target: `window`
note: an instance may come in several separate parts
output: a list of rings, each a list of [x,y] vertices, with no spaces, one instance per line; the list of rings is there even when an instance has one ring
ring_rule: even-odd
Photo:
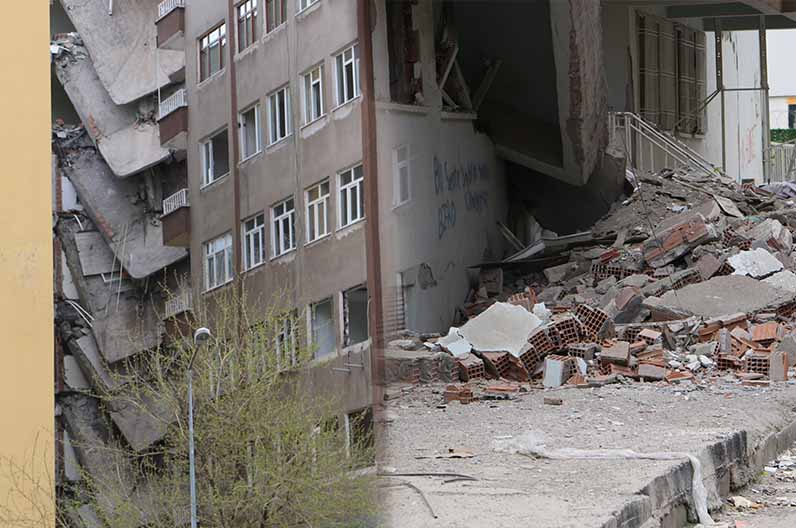
[[[265,0],[266,4],[266,32],[271,32],[286,21],[286,0]]]
[[[206,291],[223,285],[232,280],[233,272],[232,235],[228,232],[227,234],[206,243],[204,248],[205,260],[205,268],[204,278]]]
[[[263,263],[265,255],[265,237],[264,214],[260,214],[256,216],[244,221],[242,226],[243,232],[243,243],[244,269],[249,270]]]
[[[229,173],[229,162],[228,141],[227,128],[201,143],[201,151],[203,178],[203,185],[208,185]]]
[[[273,144],[287,137],[291,133],[290,112],[290,99],[287,85],[272,94],[268,98],[269,143]]]
[[[210,31],[204,36],[200,38],[199,53],[199,68],[200,72],[199,79],[202,81],[222,70],[224,66],[224,57],[226,45],[226,29],[225,24],[223,24]]]
[[[357,45],[354,45],[336,56],[336,82],[337,104],[341,105],[359,96],[360,92],[359,81],[359,53]]]
[[[258,104],[239,114],[240,144],[241,145],[240,152],[241,160],[244,160],[260,152],[262,143],[260,128],[260,109]]]
[[[275,338],[275,346],[277,369],[287,368],[296,366],[297,362],[296,351],[296,343],[294,325],[294,321],[297,317],[297,313],[293,312],[284,316],[282,320],[277,322],[277,334]]]
[[[340,227],[344,227],[349,225],[364,218],[363,173],[363,169],[362,164],[339,174],[339,207]]]
[[[788,128],[792,129],[796,127],[796,104],[788,104]]]
[[[312,341],[314,352],[314,357],[317,358],[328,356],[334,353],[336,346],[332,304],[333,306],[332,298],[328,298],[311,305],[310,314],[310,321]]]
[[[323,90],[322,86],[323,70],[323,66],[318,66],[303,76],[304,81],[302,85],[303,93],[303,109],[304,123],[307,124],[319,119],[323,114]]]
[[[410,192],[410,149],[408,145],[404,145],[396,148],[393,152],[394,182],[394,197],[393,201],[395,206],[403,204],[409,201],[411,197]]]
[[[258,0],[246,0],[237,6],[238,28],[238,52],[241,52],[257,41],[257,32],[258,4]]]
[[[368,316],[367,312],[368,298],[367,288],[363,285],[343,292],[343,346],[347,347],[353,345],[366,341],[369,337],[368,330]]]
[[[306,211],[307,234],[307,242],[309,243],[319,239],[329,234],[328,223],[328,203],[330,192],[330,185],[328,179],[310,188],[306,191],[307,213]]]
[[[292,197],[276,205],[272,209],[272,234],[273,256],[277,257],[296,248],[295,237],[295,216],[294,201]]]
[[[638,47],[639,107],[641,116],[647,121],[666,131],[676,131],[689,134],[704,134],[706,130],[705,110],[702,106],[706,98],[705,34],[669,20],[645,14],[638,14]]]
[[[312,5],[318,2],[320,0],[297,0],[298,12],[300,12],[306,9]]]
[[[348,456],[352,456],[352,451],[360,456],[365,457],[357,462],[364,467],[375,465],[373,417],[372,408],[366,408],[345,415],[346,448]]]

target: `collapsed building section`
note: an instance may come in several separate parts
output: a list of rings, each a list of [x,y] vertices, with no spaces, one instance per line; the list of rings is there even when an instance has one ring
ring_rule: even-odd
[[[57,368],[58,474],[59,492],[79,499],[81,482],[87,477],[97,484],[110,473],[127,482],[136,502],[148,500],[137,484],[136,463],[119,454],[128,449],[145,457],[165,433],[165,426],[175,413],[161,402],[150,399],[143,409],[126,405],[124,375],[136,368],[138,358],[163,346],[168,327],[191,309],[188,253],[183,244],[165,245],[169,238],[162,216],[174,211],[172,196],[188,186],[183,153],[161,140],[158,119],[161,115],[158,96],[160,90],[173,90],[184,74],[184,51],[158,50],[154,36],[158,2],[125,3],[110,9],[106,2],[75,2],[65,0],[52,6],[53,39],[51,45],[54,76],[59,84],[54,85],[53,166]],[[90,506],[76,507],[70,514],[79,525],[99,526],[98,516],[114,511],[116,497],[106,496],[98,506],[106,512],[93,511]]]

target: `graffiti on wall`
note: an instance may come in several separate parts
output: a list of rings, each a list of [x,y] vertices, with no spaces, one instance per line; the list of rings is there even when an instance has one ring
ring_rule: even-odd
[[[488,185],[491,177],[488,165],[483,162],[450,163],[446,160],[441,160],[435,155],[433,159],[433,173],[435,194],[440,200],[437,209],[438,228],[437,233],[440,240],[455,227],[459,218],[458,213],[482,215],[487,212],[489,205],[489,189]]]

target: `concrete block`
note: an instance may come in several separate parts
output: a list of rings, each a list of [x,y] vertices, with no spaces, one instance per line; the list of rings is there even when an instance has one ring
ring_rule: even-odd
[[[796,292],[796,274],[789,270],[782,270],[762,280],[764,282],[776,288],[790,292]]]
[[[743,251],[728,258],[729,263],[735,270],[732,275],[743,275],[761,279],[770,276],[783,269],[783,264],[767,250],[758,248],[750,251]]]
[[[627,365],[630,359],[630,344],[625,341],[618,341],[609,346],[604,347],[600,355],[601,360],[605,362]]]
[[[640,363],[638,367],[638,376],[645,379],[652,380],[660,380],[664,379],[666,371],[664,367],[655,364],[649,363]]]

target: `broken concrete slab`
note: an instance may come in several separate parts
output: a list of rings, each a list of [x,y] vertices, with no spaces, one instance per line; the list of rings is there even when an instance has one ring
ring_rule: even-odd
[[[772,275],[784,269],[781,262],[768,251],[759,247],[757,249],[741,252],[728,258],[728,262],[734,269],[733,275],[743,275],[761,279]]]
[[[776,288],[791,292],[796,292],[796,274],[789,270],[786,269],[776,273],[762,280],[764,282]]]
[[[608,346],[603,346],[600,356],[601,361],[623,365],[627,365],[630,360],[630,343],[623,341],[618,341]]]
[[[690,219],[676,224],[644,242],[643,247],[644,260],[652,267],[657,268],[666,265],[681,257],[697,246],[717,238],[717,232],[715,227],[707,222],[702,214],[697,214]]]
[[[81,368],[81,372],[88,373],[95,387],[105,391],[112,391],[119,387],[119,381],[117,377],[113,375],[105,364],[100,354],[94,337],[90,335],[76,339],[70,340],[67,345],[70,351],[74,356]]]
[[[68,165],[62,169],[74,185],[87,212],[126,270],[132,278],[143,279],[156,272],[187,257],[187,249],[163,246],[161,224],[154,215],[147,213],[145,204],[138,200],[139,191],[137,182],[130,180],[120,180],[114,176],[97,152],[90,149],[80,149],[67,154]]]
[[[109,403],[111,418],[121,432],[132,449],[140,452],[163,438],[170,423],[177,419],[174,411],[163,400],[159,400],[150,394],[144,393],[135,395],[135,401],[133,402],[121,396],[113,398]]]
[[[161,146],[158,124],[155,120],[156,102],[153,98],[138,103],[119,106],[110,99],[107,92],[98,79],[90,58],[85,55],[75,60],[67,58],[59,59],[56,63],[56,74],[91,138],[114,174],[119,177],[127,177],[154,166],[171,158],[171,154],[168,149]],[[149,116],[145,120],[140,116]]]
[[[789,366],[793,366],[796,365],[796,335],[792,334],[788,334],[776,345],[775,350],[783,352],[787,357]]]
[[[765,283],[746,276],[731,275],[715,277],[703,282],[689,285],[679,290],[667,292],[662,297],[647,297],[642,305],[650,310],[654,320],[660,321],[686,318],[692,316],[699,316],[709,318],[723,315],[730,311],[741,311],[747,314],[766,310],[796,299],[796,294],[784,292]]]
[[[63,360],[63,366],[64,370],[63,377],[65,385],[71,390],[85,390],[90,388],[90,384],[81,370],[75,357],[71,355],[64,355]]]
[[[114,270],[114,255],[99,231],[87,231],[75,233],[75,240],[82,270],[84,276],[88,276],[104,274],[111,274]],[[115,271],[119,271],[120,265]]]
[[[471,344],[473,349],[480,352],[508,352],[517,358],[529,348],[528,340],[532,332],[543,323],[540,319],[522,307],[499,302],[492,305],[488,309],[469,321],[459,329],[460,334]]]
[[[746,233],[746,236],[756,241],[762,242],[766,244],[774,250],[781,250],[789,253],[793,247],[793,241],[791,231],[774,218],[769,218],[756,225]]]
[[[105,0],[60,0],[70,20],[80,34],[95,64],[99,79],[115,104],[127,104],[175,81],[185,65],[185,52],[176,50],[158,49],[156,43],[156,20],[160,0],[140,0],[117,6],[113,14],[109,16],[108,9],[109,3]]]
[[[638,369],[638,376],[645,379],[650,380],[660,380],[664,379],[666,372],[665,367],[656,364],[650,363],[640,363]]]

